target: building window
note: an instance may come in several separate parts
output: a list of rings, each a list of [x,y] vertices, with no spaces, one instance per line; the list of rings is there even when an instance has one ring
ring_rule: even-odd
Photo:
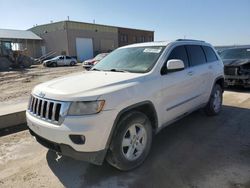
[[[142,36],[141,38],[141,42],[145,42],[146,40],[145,41],[145,36]]]
[[[137,37],[135,36],[133,36],[133,42],[136,43],[137,41]]]
[[[126,43],[128,42],[128,35],[124,34],[123,33],[120,37],[120,41]]]
[[[149,41],[153,41],[153,40],[152,36],[149,36],[148,39]]]
[[[136,37],[136,41],[134,42],[139,43],[140,41],[140,37],[136,36],[135,39]]]

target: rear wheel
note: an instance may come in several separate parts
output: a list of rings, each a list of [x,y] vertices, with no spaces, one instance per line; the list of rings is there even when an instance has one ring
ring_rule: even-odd
[[[222,106],[222,89],[220,85],[219,84],[215,84],[213,88],[212,93],[210,97],[209,101],[205,108],[205,110],[206,114],[210,116],[217,115],[220,113]]]
[[[152,139],[152,130],[151,123],[147,116],[141,112],[133,111],[124,116],[118,123],[118,129],[115,136],[112,140],[106,159],[108,163],[120,170],[125,171],[130,170],[137,167],[144,162],[149,153],[151,147]]]

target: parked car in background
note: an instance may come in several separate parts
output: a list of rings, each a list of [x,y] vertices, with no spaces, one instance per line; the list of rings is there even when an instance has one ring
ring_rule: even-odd
[[[48,67],[52,67],[63,66],[68,65],[73,66],[77,64],[77,60],[75,58],[68,56],[60,55],[62,56],[57,56],[51,59],[50,59],[43,61],[43,65]]]
[[[207,115],[218,115],[222,108],[223,87],[224,83],[223,63],[211,45],[203,41],[185,40],[179,40],[171,42],[153,42],[129,45],[117,49],[97,64],[89,71],[55,79],[37,86],[32,91],[30,101],[26,113],[29,130],[39,143],[63,155],[101,165],[105,159],[113,166],[121,170],[130,170],[143,163],[150,151],[154,135],[168,125],[200,108],[204,108]]]
[[[101,53],[99,54],[92,59],[91,59],[84,61],[82,65],[84,69],[85,68],[87,70],[91,69],[94,65],[100,62],[103,58],[109,54],[110,53]]]
[[[226,49],[221,52],[220,55],[222,59],[224,64],[225,82],[226,86],[237,86],[250,87],[250,45],[249,48],[238,48]]]

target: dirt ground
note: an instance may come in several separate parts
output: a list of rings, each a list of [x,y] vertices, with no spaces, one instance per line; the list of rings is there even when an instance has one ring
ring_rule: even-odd
[[[84,70],[81,65],[74,66],[70,67],[71,66],[58,67],[54,68],[44,67],[41,65],[33,65],[31,68],[23,70],[14,70],[6,72],[0,72],[0,89],[1,93],[0,98],[0,103],[3,102],[10,101],[15,100],[13,101],[27,100],[33,87],[38,84],[61,76],[75,72],[83,71]]]
[[[67,157],[58,158],[55,153],[46,149],[37,143],[29,134],[28,130],[0,137],[0,187],[5,188],[18,187],[22,188],[31,187],[68,187],[72,188],[77,187],[131,187],[136,188],[140,187],[171,188],[250,188],[250,91],[226,91],[224,94],[223,110],[219,116],[213,117],[207,117],[202,111],[197,111],[172,125],[168,126],[154,138],[152,149],[148,158],[142,166],[130,172],[121,172],[111,167],[107,164],[100,166],[96,166],[81,161],[77,161]]]

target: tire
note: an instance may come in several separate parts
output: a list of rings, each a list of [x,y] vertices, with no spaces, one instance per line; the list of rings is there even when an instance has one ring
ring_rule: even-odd
[[[71,63],[70,61],[70,66],[74,66],[75,64],[75,62],[73,60]]]
[[[56,62],[52,62],[54,63],[51,63],[52,68],[53,67],[57,67],[57,63]]]
[[[223,102],[222,93],[223,93],[222,90],[221,86],[219,84],[215,84],[212,91],[209,101],[206,106],[205,109],[205,111],[208,116],[212,116],[217,115],[219,114],[222,108],[222,100]]]
[[[142,164],[148,155],[151,147],[152,139],[152,128],[151,123],[147,116],[140,112],[136,111],[132,111],[122,117],[119,121],[117,125],[117,130],[111,142],[110,147],[107,154],[106,159],[109,164],[122,171],[126,171],[131,170],[137,167]]]

